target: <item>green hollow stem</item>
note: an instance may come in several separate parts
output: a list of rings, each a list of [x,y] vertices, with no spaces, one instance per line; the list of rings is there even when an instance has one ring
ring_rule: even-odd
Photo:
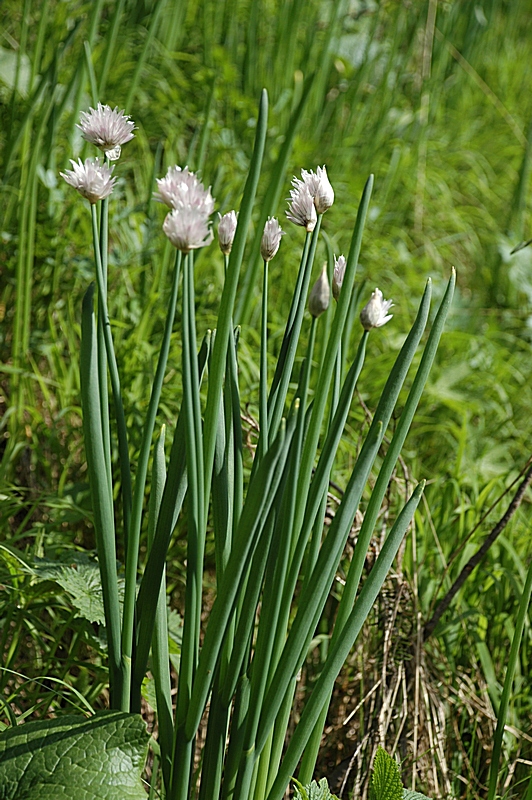
[[[161,582],[172,533],[183,504],[188,484],[186,461],[185,426],[184,412],[182,408],[178,418],[171,449],[166,479],[152,547],[141,582],[137,600],[137,631],[132,694],[134,701],[131,706],[136,713],[140,712],[141,685],[146,672],[156,611],[156,605],[154,595]],[[206,366],[212,332],[207,331],[198,355],[198,380],[201,381]]]
[[[131,690],[131,668],[133,648],[136,592],[139,548],[144,498],[149,457],[155,422],[163,382],[166,369],[177,302],[182,254],[178,251],[176,257],[164,333],[143,431],[141,446],[138,461],[128,538],[125,572],[125,587],[122,634],[122,657],[124,661],[124,673],[125,677],[123,691],[129,695]],[[128,697],[124,696],[123,700],[124,706],[129,703]]]
[[[264,455],[268,448],[268,410],[267,406],[268,396],[267,340],[268,334],[267,322],[268,300],[268,262],[264,260],[262,303],[261,334],[260,365],[260,375],[259,416],[260,434],[258,444],[258,458],[261,459]]]
[[[373,185],[373,178],[371,174],[365,184],[358,210],[341,290],[327,346],[326,353],[316,388],[309,426],[301,457],[301,463],[296,494],[295,529],[297,535],[301,529],[306,508],[313,467],[332,376],[335,366],[338,348],[348,313],[361,246],[364,227]]]
[[[107,633],[111,708],[119,708],[121,693],[120,615],[116,566],[115,528],[112,500],[109,494],[105,463],[104,445],[102,436],[100,398],[98,383],[98,361],[96,327],[94,317],[94,283],[85,294],[82,311],[81,368],[81,388],[83,415],[84,438],[94,519],[99,567],[101,575],[102,591]]]
[[[514,677],[519,657],[519,652],[532,594],[532,561],[528,568],[526,579],[519,605],[503,688],[497,716],[497,724],[494,739],[492,757],[490,768],[488,793],[487,800],[495,800],[499,773],[499,767],[506,719],[511,696]]]
[[[281,704],[287,680],[295,675],[305,654],[334,577],[334,573],[360,500],[363,488],[379,447],[426,324],[430,305],[430,286],[427,286],[414,324],[397,358],[381,397],[374,418],[339,507],[322,546],[311,576],[306,574],[298,605],[298,610],[265,699],[256,745],[257,754],[262,749]],[[324,485],[322,481],[328,476],[327,463],[331,457],[330,444],[336,431],[333,423],[325,443],[312,484],[303,526],[299,541],[305,541],[322,498]],[[337,411],[337,415],[345,404],[341,397]],[[349,258],[344,280],[348,274],[351,258]],[[345,304],[349,303],[350,298],[345,296]],[[330,356],[337,352],[336,346]]]
[[[320,214],[313,232],[307,235],[301,261],[300,269],[290,312],[270,393],[268,405],[271,434],[274,436],[283,414],[285,402],[300,335],[312,269],[318,241],[322,217]]]
[[[116,416],[121,477],[124,512],[124,533],[126,542],[128,532],[131,510],[131,476],[126,423],[121,393],[118,369],[113,343],[107,306],[107,302],[99,243],[99,237],[96,206],[91,204],[93,234],[98,290],[99,296],[98,300],[100,312],[103,319],[103,332]]]
[[[182,645],[178,684],[173,765],[170,800],[184,800],[188,795],[193,752],[193,736],[185,736],[185,726],[198,659],[202,595],[203,560],[205,540],[203,469],[203,446],[196,346],[193,267],[193,254],[189,252],[184,261],[182,332],[183,405],[185,417],[185,438],[188,481],[187,518],[187,574]]]
[[[171,681],[169,662],[167,609],[166,596],[166,572],[164,572],[160,588],[152,640],[152,670],[154,678],[157,704],[158,740],[161,751],[161,763],[165,788],[170,789],[171,761],[173,745],[173,731]],[[154,451],[148,522],[148,548],[152,547],[156,524],[160,508],[166,476],[164,445],[165,439],[165,426],[163,425]]]
[[[107,360],[105,347],[103,314],[99,313],[97,323],[98,353],[98,363],[100,398],[102,432],[104,445],[105,463],[109,486],[109,492],[111,499],[113,495],[111,449],[107,368]],[[104,198],[101,202],[100,233],[100,251],[102,262],[102,281],[106,298],[107,296],[108,274],[108,214],[109,198]]]
[[[194,684],[194,688],[186,725],[187,739],[191,739],[195,734],[203,713],[212,682],[212,678],[228,625],[231,619],[238,593],[247,572],[247,567],[263,531],[267,528],[268,520],[276,498],[293,433],[293,426],[288,425],[285,430],[284,425],[255,473],[253,489],[248,491],[231,554],[209,618]]]
[[[241,266],[262,163],[267,130],[268,106],[268,96],[265,89],[261,95],[254,148],[241,206],[221,299],[208,388],[204,429],[205,433],[204,452],[205,489],[204,508],[208,508],[209,491],[213,466],[217,431],[217,418],[226,362],[226,355],[233,322],[233,310]]]
[[[331,648],[324,667],[300,718],[269,794],[267,800],[281,800],[287,786],[319,717],[325,700],[328,696],[341,669],[368,616],[391,566],[423,493],[425,482],[421,482],[416,488],[413,494],[399,515],[363,588],[360,595],[347,620],[342,634]]]
[[[454,269],[436,316],[402,414],[375,483],[359,534],[355,551],[349,570],[339,606],[331,643],[331,647],[341,635],[347,619],[352,609],[359,586],[368,547],[377,521],[378,515],[394,469],[409,430],[436,353],[453,297],[455,282]],[[306,748],[299,774],[299,780],[304,784],[311,780],[317,755],[330,698],[327,698],[314,731]],[[430,282],[428,282],[425,295],[430,299]]]

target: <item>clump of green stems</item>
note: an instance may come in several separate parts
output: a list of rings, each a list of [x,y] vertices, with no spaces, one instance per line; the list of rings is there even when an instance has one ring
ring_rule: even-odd
[[[107,308],[108,199],[92,205],[97,294],[91,285],[83,301],[81,369],[84,434],[106,619],[111,707],[139,713],[142,684],[150,662],[156,688],[160,761],[165,795],[172,800],[184,800],[197,792],[192,776],[197,731],[208,707],[207,729],[199,781],[199,799],[227,798],[280,800],[303,755],[298,779],[305,784],[311,780],[334,682],[373,605],[420,501],[424,484],[419,484],[398,516],[371,571],[359,591],[365,558],[379,511],[433,361],[453,295],[454,270],[436,315],[411,387],[376,478],[342,595],[328,656],[283,754],[297,679],[332,586],[344,546],[392,414],[426,326],[430,310],[431,284],[429,279],[413,325],[395,361],[332,524],[324,530],[327,493],[335,456],[363,365],[369,330],[363,330],[351,364],[341,345],[349,321],[356,271],[374,178],[368,177],[359,205],[343,279],[318,374],[313,377],[314,395],[308,399],[318,318],[313,317],[306,335],[304,315],[322,218],[306,234],[289,315],[272,381],[267,371],[267,292],[263,295],[259,401],[261,431],[249,480],[244,477],[238,366],[238,331],[234,327],[235,300],[265,146],[268,102],[265,92],[261,94],[254,148],[230,255],[225,255],[225,278],[215,332],[206,332],[197,350],[193,252],[177,251],[164,333],[133,483],[128,454],[128,435]],[[181,283],[182,400],[168,464],[165,460],[163,427],[153,450],[148,518],[149,555],[145,564],[139,566],[139,546],[152,441]],[[166,614],[165,563],[169,543],[186,498],[187,545],[186,590],[176,708],[173,712]],[[203,567],[209,509],[213,520],[217,592],[206,624],[201,626]],[[118,442],[122,507],[121,524],[115,515],[108,406],[108,374],[111,384]],[[119,604],[116,558],[117,527],[123,529],[125,548],[125,595],[122,613]],[[297,347],[307,348],[298,377],[294,369]],[[202,409],[200,387],[207,380],[207,401]],[[289,399],[290,382],[296,380],[297,388]]]

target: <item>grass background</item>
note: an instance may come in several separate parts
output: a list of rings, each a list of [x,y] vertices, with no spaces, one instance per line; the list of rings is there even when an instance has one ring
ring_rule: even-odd
[[[174,162],[200,171],[223,213],[238,205],[251,151],[258,93],[266,85],[271,104],[266,163],[259,190],[263,202],[293,114],[307,87],[308,95],[290,152],[275,211],[282,218],[292,173],[326,163],[337,197],[323,224],[326,235],[315,269],[331,247],[338,256],[347,246],[362,187],[370,171],[377,179],[358,272],[362,298],[377,285],[395,302],[393,322],[371,339],[359,400],[350,417],[335,482],[342,487],[362,429],[411,322],[428,275],[439,297],[453,264],[458,270],[458,291],[436,363],[403,453],[404,470],[396,476],[383,516],[383,525],[405,490],[405,480],[428,478],[426,502],[367,632],[342,675],[328,723],[330,728],[320,764],[321,774],[349,776],[345,790],[365,791],[362,777],[376,736],[406,759],[404,775],[437,796],[484,797],[492,734],[517,607],[530,554],[530,502],[526,500],[423,647],[417,634],[436,603],[506,508],[512,493],[495,503],[527,464],[532,449],[530,369],[532,248],[510,251],[532,235],[528,208],[532,109],[532,14],[526,0],[391,2],[103,0],[65,3],[4,0],[0,12],[0,156],[2,167],[0,214],[0,445],[1,451],[0,572],[1,664],[27,677],[1,675],[5,720],[72,707],[72,686],[93,703],[105,703],[104,643],[97,627],[78,614],[69,593],[43,568],[36,578],[33,559],[81,558],[94,547],[81,434],[78,357],[81,298],[93,275],[89,211],[58,175],[72,157],[93,155],[75,126],[80,111],[100,100],[130,112],[139,129],[114,171],[120,178],[111,203],[110,302],[128,420],[133,429],[144,411],[164,319],[170,251],[160,230],[164,211],[150,200],[154,178]],[[532,759],[531,632],[527,624],[511,706],[500,788],[509,797],[523,797]],[[257,414],[259,293],[251,283],[250,303],[241,290],[241,380],[251,439]],[[302,234],[287,222],[281,251],[271,266],[271,349],[279,347]],[[196,260],[200,337],[215,321],[224,269],[214,245]],[[172,348],[159,418],[172,432],[180,400],[180,352],[177,340]],[[179,529],[172,550],[169,589],[171,604],[179,608],[183,579],[183,539]],[[318,669],[335,607],[334,595],[302,683],[301,700]],[[347,726],[342,723],[380,677],[382,683]],[[5,546],[16,547],[27,566]],[[490,507],[491,513],[465,542]]]

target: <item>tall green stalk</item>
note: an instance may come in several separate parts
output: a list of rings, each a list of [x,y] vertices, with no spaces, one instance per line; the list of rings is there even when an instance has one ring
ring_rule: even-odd
[[[133,656],[135,607],[139,548],[143,509],[149,458],[155,422],[163,381],[165,375],[176,308],[181,268],[182,255],[178,250],[174,267],[173,278],[162,342],[147,413],[144,424],[140,451],[137,466],[130,524],[128,532],[128,545],[126,554],[124,603],[122,637],[122,654],[125,672],[123,705],[127,711],[129,707],[129,694],[131,690],[131,660]]]

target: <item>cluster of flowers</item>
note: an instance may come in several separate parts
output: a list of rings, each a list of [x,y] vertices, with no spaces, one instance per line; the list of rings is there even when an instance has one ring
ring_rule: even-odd
[[[92,204],[110,196],[117,178],[111,176],[114,168],[106,163],[120,158],[122,145],[134,138],[135,124],[122,110],[98,103],[98,107],[82,113],[79,127],[84,139],[104,151],[105,159],[101,164],[99,158],[71,161],[73,169],[59,174]],[[214,200],[211,193],[187,167],[171,166],[164,178],[157,180],[158,190],[154,195],[156,200],[166,205],[170,210],[163,223],[163,231],[175,247],[185,253],[210,244],[213,239],[210,218],[214,210]],[[334,191],[324,166],[314,171],[301,170],[301,179],[293,177],[287,219],[309,232],[314,231],[319,215],[325,213],[334,203]],[[384,300],[381,290],[376,289],[359,316],[365,330],[382,326],[393,317],[388,313],[392,305],[392,300]],[[261,256],[265,262],[271,261],[277,253],[284,232],[276,218],[267,218],[261,242]],[[330,294],[325,265],[309,296],[309,312],[316,318],[329,307]],[[233,210],[220,217],[218,228],[218,240],[221,251],[226,256],[230,254],[237,227],[237,213]],[[332,283],[333,298],[338,301],[346,269],[346,258],[342,255],[335,259]]]

